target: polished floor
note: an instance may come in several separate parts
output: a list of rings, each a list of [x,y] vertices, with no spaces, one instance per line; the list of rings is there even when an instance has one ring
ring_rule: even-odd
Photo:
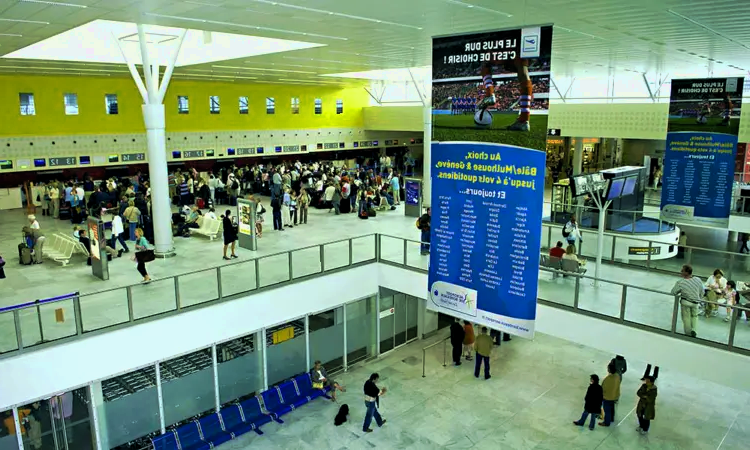
[[[94,277],[80,254],[66,267],[47,259],[42,265],[22,266],[16,263],[17,245],[25,219],[23,210],[5,211],[0,215],[0,252],[6,259],[6,279],[0,281],[0,307],[51,297],[77,291],[87,295],[80,298],[84,331],[94,330],[128,321],[127,286],[137,284],[129,289],[135,319],[176,309],[177,305],[188,306],[218,298],[219,266],[222,295],[226,296],[277,283],[293,277],[297,277],[347,265],[349,261],[351,237],[351,261],[356,262],[375,258],[375,233],[385,234],[380,241],[383,259],[427,269],[428,258],[419,254],[419,244],[415,241],[404,243],[404,239],[419,240],[413,217],[404,217],[403,206],[395,211],[385,211],[366,221],[349,214],[337,216],[324,210],[311,210],[308,224],[276,232],[270,229],[270,210],[266,215],[265,231],[256,252],[237,248],[238,259],[230,263],[221,258],[222,241],[201,237],[175,238],[176,257],[147,264],[150,274],[156,281],[148,285],[137,285],[140,277],[127,254],[110,262],[110,280],[105,282]],[[602,264],[601,278],[608,281],[595,285],[591,279],[581,279],[578,284],[578,304],[580,308],[619,318],[624,296],[624,319],[671,331],[674,297],[658,292],[668,292],[676,281],[676,276],[647,270],[643,267],[628,267]],[[75,334],[75,322],[71,320],[58,321],[54,310],[62,308],[65,318],[73,318],[73,302],[69,300],[41,307],[21,310],[19,314],[22,343],[26,346]],[[576,282],[574,278],[553,277],[551,273],[540,272],[538,296],[543,299],[572,306],[575,301]],[[718,317],[699,319],[698,338],[727,344],[731,328],[723,320],[726,313],[722,308]],[[0,352],[15,349],[17,341],[10,314],[0,314]],[[72,233],[71,223],[39,216],[41,227],[48,234],[55,232]],[[734,345],[750,349],[750,324],[741,320],[734,337]],[[587,275],[594,276],[595,262],[589,260]],[[676,330],[681,333],[681,323],[678,318]],[[630,285],[623,297],[623,284]],[[334,242],[324,246],[322,253],[319,244]],[[669,261],[678,268],[680,261]],[[176,283],[171,276],[181,275]]]
[[[538,333],[533,341],[516,339],[494,349],[491,361],[492,379],[486,380],[473,378],[473,363],[443,367],[443,344],[427,350],[426,377],[422,378],[422,348],[443,336],[406,345],[381,358],[333,377],[349,389],[339,396],[339,405],[320,398],[285,416],[283,425],[271,423],[263,427],[264,436],[249,434],[221,446],[227,450],[254,449],[436,449],[578,450],[651,449],[730,450],[747,449],[750,427],[745,419],[750,412],[750,394],[689,377],[662,367],[657,382],[656,416],[648,436],[637,434],[634,411],[637,391],[646,362],[629,360],[616,413],[616,425],[608,428],[598,427],[593,431],[573,426],[571,422],[580,416],[590,373],[605,375],[605,366],[613,355]],[[380,412],[388,423],[368,434],[361,432],[364,413],[362,385],[372,371],[380,374],[379,386],[388,388],[388,393],[382,398]],[[342,403],[350,406],[349,422],[339,427],[333,426],[333,419]]]

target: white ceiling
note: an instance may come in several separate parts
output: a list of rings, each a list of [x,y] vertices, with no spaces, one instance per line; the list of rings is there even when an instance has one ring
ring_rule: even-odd
[[[327,84],[334,82],[328,77],[322,79],[317,75],[430,65],[430,36],[549,23],[555,24],[552,70],[555,77],[606,76],[610,70],[644,72],[655,78],[661,73],[673,76],[724,74],[747,75],[750,65],[750,0],[519,0],[514,2],[493,0],[284,0],[278,3],[266,0],[59,0],[63,2],[88,6],[80,8],[19,0],[0,0],[0,55],[6,54],[97,19],[134,22],[311,42],[326,45],[321,47],[179,68],[174,72],[184,77],[200,74],[205,81],[215,74],[225,81],[232,75],[256,77],[255,81],[278,82],[282,79],[294,79],[300,82]],[[66,68],[86,74],[127,76],[123,66],[0,59],[0,72],[58,73]],[[2,19],[35,21],[44,23],[18,23]],[[56,69],[46,71],[45,64]]]

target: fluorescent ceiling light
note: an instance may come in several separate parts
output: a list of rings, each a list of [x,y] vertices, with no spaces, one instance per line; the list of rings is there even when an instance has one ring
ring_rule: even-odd
[[[377,70],[358,72],[353,72],[333,74],[325,74],[319,76],[326,77],[350,78],[376,80],[399,81],[412,81],[412,75],[415,80],[431,80],[431,67],[416,67],[414,68],[388,69],[382,70]]]
[[[51,22],[42,21],[28,20],[20,19],[0,18],[0,22],[8,22],[23,23],[34,24],[49,25],[50,23]]]
[[[356,20],[364,21],[407,28],[418,30],[422,30],[421,27],[382,20],[360,16],[346,14],[301,6],[266,0],[250,0],[255,2],[284,8],[287,8],[316,13]]]
[[[281,69],[259,68],[252,67],[232,66],[216,65],[212,65],[212,67],[216,68],[239,69],[243,70],[260,71],[284,72],[294,73],[315,74],[316,72],[305,71],[289,70]]]
[[[750,51],[750,47],[723,34],[691,18],[677,12],[673,10],[669,9],[668,12],[669,13],[688,22],[709,32],[730,42],[740,46]]]
[[[414,50],[415,48],[414,46],[410,46],[402,45],[387,43],[381,43],[378,45],[382,45],[384,46],[398,48]]]
[[[277,64],[274,63],[270,64],[275,66],[278,65],[286,67],[291,67],[310,68],[318,69],[333,70],[337,70],[338,68],[308,65],[290,64]]]
[[[401,60],[400,58],[396,58],[385,56],[362,53],[351,52],[343,51],[329,50],[329,53],[345,54],[365,57],[383,59],[391,60],[395,60],[396,59]]]
[[[315,79],[279,79],[282,81],[306,82],[316,83],[331,84],[339,84],[343,81],[326,81]]]
[[[508,13],[488,8],[476,5],[462,1],[456,0],[444,0],[448,3],[454,5],[476,10],[481,11],[498,14],[507,17],[512,17],[513,15]]]
[[[11,37],[24,37],[20,34],[14,34],[4,33],[0,33],[0,36]]]
[[[285,56],[284,59],[297,60],[313,61],[326,62],[337,64],[358,65],[363,65],[374,66],[377,64],[363,63],[349,63],[337,60],[317,59],[313,58],[297,57],[291,57]]]
[[[605,40],[607,40],[606,39],[587,33],[570,29],[568,28],[557,25],[553,25],[555,29],[558,29],[572,33],[579,34],[596,39]]]
[[[138,39],[129,38],[138,31],[136,24],[103,20],[96,20],[3,56],[7,58],[125,64],[115,38],[119,39],[127,59],[137,64],[142,64]],[[206,43],[204,39],[204,32],[200,30],[188,29],[176,63],[177,67],[199,64],[323,46],[321,44],[216,32],[212,32],[212,42]],[[177,48],[178,39],[170,40],[166,38],[180,35],[185,29],[151,25],[145,25],[146,40],[162,44],[147,44],[152,51],[151,59],[153,63],[165,66],[169,65]]]
[[[310,33],[272,28],[250,25],[218,21],[177,16],[152,13],[144,13],[145,16],[193,22],[219,25],[243,28],[273,32],[297,35],[347,41],[348,38]]]
[[[0,65],[0,68],[20,69],[25,70],[48,70],[71,71],[97,72],[118,73],[130,73],[126,70],[116,70],[94,69],[79,68],[69,67],[60,67],[38,66],[20,66],[4,65]]]
[[[199,6],[214,7],[219,7],[223,5],[219,4],[214,4],[197,1],[187,0],[185,0],[184,3],[191,4]]]
[[[231,75],[206,74],[184,74],[176,73],[173,75],[178,76],[200,77],[215,78],[229,78],[236,79],[234,78],[249,79],[257,79],[257,77],[250,77]]]
[[[41,0],[20,0],[21,2],[43,4],[53,6],[73,7],[80,8],[87,8],[87,6],[78,4],[60,2]]]

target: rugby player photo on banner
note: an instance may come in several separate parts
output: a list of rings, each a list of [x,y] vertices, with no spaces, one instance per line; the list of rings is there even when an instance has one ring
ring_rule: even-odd
[[[735,161],[737,148],[744,78],[739,77],[730,78],[672,79],[667,139],[662,172],[661,216],[663,220],[723,227],[728,227],[733,193]]]
[[[428,308],[504,332],[528,338],[533,337],[538,283],[546,155],[547,121],[549,98],[552,26],[531,26],[520,29],[478,32],[471,34],[433,38],[433,103],[431,159],[432,207],[431,243],[428,282]]]
[[[433,38],[432,78],[433,141],[474,141],[504,143],[540,150],[546,149],[547,119],[549,105],[551,49],[552,45],[552,26],[539,26],[511,30],[484,32],[474,34]]]

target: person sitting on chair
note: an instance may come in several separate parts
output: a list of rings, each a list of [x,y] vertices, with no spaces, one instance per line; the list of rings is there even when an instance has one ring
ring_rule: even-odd
[[[330,386],[332,401],[336,402],[336,391],[338,390],[342,392],[346,391],[345,387],[339,385],[336,381],[329,379],[327,373],[320,360],[315,360],[313,368],[310,373],[311,375],[313,388],[321,390]]]
[[[565,249],[563,249],[563,243],[562,241],[558,241],[555,247],[551,249],[550,248],[549,255],[550,257],[554,257],[562,259],[566,253]]]
[[[579,263],[579,266],[582,266],[586,264],[586,260],[582,258],[577,257],[575,245],[571,244],[566,247],[565,253],[562,257],[562,259],[567,260],[574,260]]]

